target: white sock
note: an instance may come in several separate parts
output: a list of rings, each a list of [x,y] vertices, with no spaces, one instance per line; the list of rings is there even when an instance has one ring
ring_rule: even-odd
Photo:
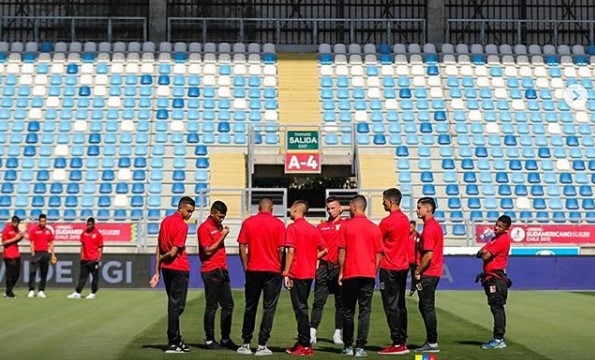
[[[213,342],[214,341],[206,341],[206,345],[211,345]]]
[[[438,343],[430,343],[428,344],[432,347],[438,347]]]
[[[342,335],[342,330],[340,329],[335,329],[334,335],[340,335],[338,336]]]

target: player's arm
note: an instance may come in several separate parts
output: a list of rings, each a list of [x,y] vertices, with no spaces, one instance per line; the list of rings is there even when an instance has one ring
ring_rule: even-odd
[[[10,239],[4,240],[4,237],[2,240],[2,244],[5,246],[20,242],[23,238],[23,234],[22,233],[18,233],[16,236]]]
[[[431,264],[431,262],[433,255],[433,251],[423,251],[423,253],[420,264],[416,270],[415,269],[415,274],[416,278],[418,278],[428,269]]]
[[[240,257],[244,271],[246,271],[247,267],[248,258],[248,254],[247,252],[248,246],[245,244],[240,243],[239,247],[239,251]]]
[[[103,254],[103,249],[104,245],[103,241],[103,237],[99,232],[98,237],[98,262],[102,260],[101,259]]]
[[[319,259],[326,255],[328,252],[328,248],[324,248],[323,250],[319,250],[317,254],[317,258]]]
[[[30,244],[30,253],[32,257],[35,255],[35,236],[31,236],[30,234],[29,238]]]
[[[219,247],[220,245],[226,238],[229,233],[229,227],[225,226],[222,231],[220,236],[215,242],[208,246],[203,246],[203,250],[207,256],[210,256],[214,254]],[[210,234],[200,234],[200,237],[206,236],[210,236]]]
[[[340,286],[341,284],[342,286],[342,281],[344,269],[345,257],[346,253],[345,248],[340,247],[338,251],[339,272],[338,282]]]
[[[284,285],[287,289],[291,289],[293,287],[293,283],[288,274],[294,259],[295,249],[293,246],[290,246],[286,247],[286,255],[284,271],[283,270]]]
[[[158,243],[156,247],[155,260],[155,272],[151,279],[149,283],[152,288],[156,287],[159,282],[160,274],[160,250],[159,245]]]

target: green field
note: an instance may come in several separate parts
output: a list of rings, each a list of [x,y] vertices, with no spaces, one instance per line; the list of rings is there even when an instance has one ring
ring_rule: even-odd
[[[3,359],[158,359],[177,357],[215,359],[243,358],[230,350],[208,351],[203,349],[204,335],[202,327],[203,295],[201,291],[191,291],[182,326],[184,339],[194,350],[188,355],[166,355],[161,352],[165,342],[165,323],[166,300],[164,291],[122,290],[102,290],[96,300],[69,300],[65,298],[69,291],[49,289],[47,299],[26,299],[23,291],[18,291],[16,300],[0,299],[0,354]],[[437,359],[527,359],[531,360],[550,359],[595,359],[595,298],[593,293],[511,291],[507,308],[508,317],[507,350],[482,351],[479,347],[491,334],[491,317],[482,291],[445,291],[439,292],[437,300],[441,352]],[[277,353],[273,357],[289,357],[281,351],[295,341],[296,327],[287,292],[283,292],[280,302],[269,347]],[[367,350],[370,358],[380,358],[374,352],[390,342],[378,292],[373,304],[372,323]],[[339,347],[328,341],[332,334],[332,309],[330,305],[319,331],[319,342],[315,347],[315,356],[322,358],[342,358],[338,353]],[[424,332],[415,297],[408,300],[410,345],[420,345],[424,339]],[[239,343],[243,305],[243,292],[235,292],[236,310],[234,314],[233,339]],[[413,360],[414,354],[399,357]]]

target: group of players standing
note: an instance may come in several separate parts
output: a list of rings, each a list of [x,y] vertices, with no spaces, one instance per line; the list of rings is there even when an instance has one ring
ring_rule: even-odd
[[[273,354],[267,346],[282,285],[289,290],[297,324],[297,342],[285,350],[289,355],[312,356],[323,308],[330,293],[335,295],[335,330],[332,342],[343,345],[342,354],[359,357],[367,355],[365,349],[370,323],[371,308],[377,274],[379,268],[380,291],[390,333],[392,344],[378,353],[384,355],[408,354],[406,297],[407,272],[412,271],[411,296],[416,290],[419,297],[419,309],[426,328],[426,342],[415,352],[439,352],[435,303],[435,293],[442,274],[443,258],[443,229],[433,216],[437,205],[433,198],[425,197],[418,200],[416,214],[425,223],[420,237],[415,231],[415,226],[400,209],[402,195],[398,189],[392,188],[383,192],[383,207],[389,214],[378,226],[366,217],[367,198],[358,194],[349,201],[350,219],[341,218],[343,208],[336,197],[326,198],[328,220],[315,227],[305,220],[309,204],[301,200],[295,201],[290,209],[292,223],[286,228],[283,222],[273,215],[273,201],[267,197],[259,201],[259,212],[244,221],[237,239],[245,277],[245,308],[243,320],[241,345],[236,345],[231,338],[233,302],[224,243],[230,228],[222,224],[228,208],[222,201],[213,202],[209,218],[198,227],[199,254],[201,262],[201,274],[205,287],[204,327],[207,349],[226,348],[236,350],[238,354],[262,356]],[[179,320],[185,306],[190,270],[185,245],[188,229],[185,220],[189,220],[195,208],[193,199],[185,197],[180,200],[178,211],[161,222],[156,257],[155,272],[149,284],[157,287],[162,273],[168,298],[168,343],[165,353],[189,352],[190,348],[182,341]],[[502,321],[507,287],[487,288],[488,300],[498,295],[498,306],[491,306],[498,329],[500,347],[504,347]],[[508,248],[499,245],[497,254],[489,244],[476,255],[489,263],[497,257],[502,271],[506,265]],[[251,347],[258,304],[261,294],[263,298],[263,313],[255,353]],[[506,235],[511,218],[500,217],[496,227],[496,239]],[[221,341],[216,343],[214,326],[216,310],[221,306]],[[309,312],[308,300],[313,281],[315,294],[311,316]],[[354,340],[354,318],[356,305],[359,305],[358,330]],[[482,281],[493,281],[488,271]]]
[[[47,223],[47,217],[44,213],[38,216],[38,223],[29,227],[27,231],[20,230],[21,219],[16,215],[11,218],[11,222],[6,225],[2,232],[3,257],[5,266],[6,288],[4,298],[15,299],[14,289],[20,277],[21,267],[21,254],[19,250],[19,243],[26,239],[30,242],[30,255],[28,289],[27,298],[46,298],[46,288],[49,266],[57,262],[54,245],[55,236],[54,231]],[[67,297],[71,299],[81,299],[81,292],[89,276],[92,275],[91,292],[84,298],[89,299],[95,299],[99,281],[98,273],[103,247],[103,237],[96,227],[94,218],[87,218],[86,227],[81,233],[80,239],[81,247],[80,254],[81,258],[78,284],[74,292]],[[38,271],[39,275],[38,293],[35,293],[35,282]]]

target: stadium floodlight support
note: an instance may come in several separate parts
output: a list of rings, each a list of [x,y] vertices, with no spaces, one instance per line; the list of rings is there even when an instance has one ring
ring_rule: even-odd
[[[112,17],[90,16],[2,16],[0,19],[0,38],[4,39],[7,31],[9,34],[8,39],[16,41],[21,39],[10,39],[10,28],[16,24],[25,21],[33,24],[33,40],[39,42],[54,39],[46,38],[41,38],[42,30],[48,33],[48,29],[57,28],[67,23],[69,27],[69,38],[65,39],[58,39],[58,40],[71,42],[85,40],[82,38],[77,38],[77,25],[88,23],[105,23],[106,41],[111,42],[124,40],[131,41],[135,40],[144,42],[147,41],[147,18],[143,17]],[[113,29],[116,24],[120,25],[123,24],[130,28],[140,28],[142,34],[140,38],[129,38],[123,39],[114,37],[114,33]]]
[[[578,32],[588,28],[588,39],[589,45],[595,44],[595,20],[529,20],[507,19],[448,19],[446,24],[445,33],[446,43],[459,42],[454,36],[455,32],[477,33],[476,29],[479,27],[479,35],[477,43],[484,45],[494,41],[488,39],[487,33],[492,32],[507,32],[505,25],[510,25],[514,28],[515,34],[515,44],[522,44],[526,42],[528,30],[531,26],[535,26],[541,30],[545,29],[550,31],[548,38],[553,39],[549,43],[555,46],[559,46],[559,30],[562,25],[572,26],[574,30]],[[498,25],[498,30],[493,29]]]

